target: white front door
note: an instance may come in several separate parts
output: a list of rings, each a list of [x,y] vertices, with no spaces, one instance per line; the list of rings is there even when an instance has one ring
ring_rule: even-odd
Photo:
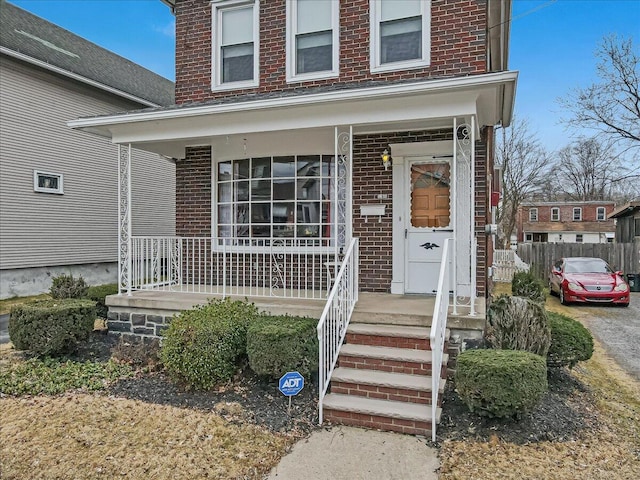
[[[404,180],[408,182],[405,219],[405,293],[428,294],[437,294],[439,271],[445,239],[453,237],[451,207],[452,203],[451,192],[451,168],[449,155],[437,155],[432,157],[407,159]]]

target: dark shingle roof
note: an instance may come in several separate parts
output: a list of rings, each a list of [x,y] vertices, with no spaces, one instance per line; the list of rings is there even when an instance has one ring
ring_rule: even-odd
[[[4,48],[46,63],[63,70],[78,75],[160,106],[167,106],[174,103],[174,85],[171,81],[144,68],[139,65],[109,51],[45,20],[2,0],[0,0],[0,46]]]

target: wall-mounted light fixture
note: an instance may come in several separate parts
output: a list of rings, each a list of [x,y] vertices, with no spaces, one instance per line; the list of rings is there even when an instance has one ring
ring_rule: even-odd
[[[386,148],[384,150],[381,155],[381,157],[385,171],[387,170],[391,162],[391,156]]]

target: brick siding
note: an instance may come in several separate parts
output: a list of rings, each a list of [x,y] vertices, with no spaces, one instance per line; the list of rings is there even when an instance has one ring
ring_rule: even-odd
[[[285,55],[286,37],[286,16],[285,0],[260,1],[260,21],[259,86],[255,88],[218,92],[211,92],[212,45],[211,0],[178,0],[176,4],[176,103],[181,104],[249,94],[283,91],[292,91],[316,87],[356,85],[363,82],[374,83],[473,75],[487,73],[486,39],[487,0],[433,0],[431,11],[431,59],[430,66],[408,70],[377,73],[370,73],[370,51],[369,0],[340,0],[340,74],[338,78],[304,82],[287,83]]]

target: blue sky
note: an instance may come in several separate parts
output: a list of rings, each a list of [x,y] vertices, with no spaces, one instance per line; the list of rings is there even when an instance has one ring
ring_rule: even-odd
[[[602,37],[611,33],[633,38],[637,48],[640,43],[640,0],[514,0],[511,31],[510,68],[520,72],[516,104],[516,115],[528,118],[531,126],[546,147],[551,150],[558,149],[571,142],[579,132],[567,131],[560,121],[564,114],[555,99],[565,96],[571,89],[593,83],[595,76],[594,52]],[[168,78],[174,79],[174,21],[168,7],[159,0],[10,0],[15,4],[27,10]]]

